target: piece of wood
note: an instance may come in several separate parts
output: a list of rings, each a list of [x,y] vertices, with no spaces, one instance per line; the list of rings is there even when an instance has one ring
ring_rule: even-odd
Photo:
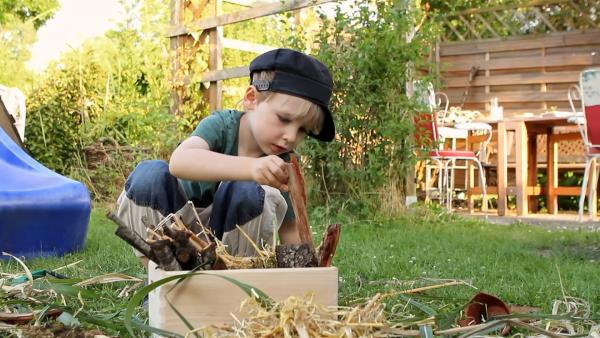
[[[175,25],[169,29],[168,36],[171,37],[188,34],[192,31],[201,31],[217,27],[236,23],[271,15],[321,4],[336,1],[334,0],[291,0],[272,3],[258,6],[245,10],[233,13],[219,15],[214,17],[194,21],[189,28],[182,24]]]
[[[239,67],[234,67],[202,73],[201,78],[201,82],[210,82],[230,79],[237,78],[248,77],[250,73],[248,66],[241,66]],[[188,76],[184,82],[186,84],[190,84],[192,79]]]
[[[495,52],[508,51],[522,49],[548,48],[566,46],[590,45],[597,44],[600,39],[600,30],[581,31],[548,34],[544,36],[537,35],[533,36],[506,38],[497,38],[474,41],[441,43],[441,56],[476,54],[488,52]]]
[[[156,258],[151,249],[150,245],[138,234],[124,224],[114,213],[109,211],[106,217],[118,225],[118,227],[115,234],[148,258],[153,261],[158,262]]]
[[[558,187],[558,139],[557,141],[558,134],[552,134],[552,128],[550,127],[548,131],[547,146],[547,181],[546,185],[547,189],[547,202],[546,202],[549,214],[556,215],[558,211],[558,196],[555,191]],[[566,136],[571,134],[562,134]]]
[[[528,153],[533,155],[528,157],[527,162],[527,186],[537,186],[537,178],[538,164],[536,155],[537,153],[537,139],[536,134],[529,134],[527,141]],[[532,213],[537,213],[538,209],[538,199],[536,196],[528,195],[528,211]]]
[[[553,55],[533,57],[520,57],[492,59],[488,61],[466,61],[442,62],[442,71],[468,71],[473,67],[477,67],[481,70],[502,70],[506,69],[510,70],[528,68],[564,66],[588,66],[600,63],[600,57],[592,53],[579,53],[577,54]]]
[[[506,214],[507,206],[507,193],[506,189],[507,185],[507,156],[508,152],[507,145],[507,129],[506,122],[502,121],[498,122],[497,143],[497,177],[497,186],[498,192],[497,211],[499,216],[503,216]]]
[[[521,103],[555,101],[568,101],[566,91],[553,91],[543,92],[533,91],[529,92],[516,90],[517,91],[505,92],[492,92],[487,94],[483,93],[474,94],[470,94],[466,102],[471,103],[484,103],[488,102],[493,98],[498,98],[498,101],[504,103]],[[448,94],[450,102],[462,102],[462,94]],[[524,109],[529,112],[531,110]],[[505,118],[506,116],[506,109],[505,111]]]
[[[515,144],[516,150],[515,154],[516,168],[516,179],[517,191],[516,195],[517,215],[524,216],[528,214],[528,201],[526,188],[527,186],[527,169],[528,147],[528,141],[527,128],[524,122],[514,122],[515,128]]]
[[[181,283],[174,287],[175,281],[166,284],[152,291],[149,295],[148,325],[184,335],[190,330],[174,310],[175,308],[196,327],[214,324],[234,323],[237,319],[241,320],[244,316],[240,314],[240,303],[249,297],[241,288],[226,280],[213,275],[218,275],[228,277],[240,282],[245,283],[265,292],[268,296],[277,301],[282,301],[291,296],[304,297],[309,293],[314,296],[313,301],[324,306],[336,306],[338,297],[338,271],[336,267],[321,268],[306,268],[283,269],[277,268],[268,269],[212,270],[205,271],[203,275],[191,276]],[[155,264],[150,262],[148,272],[149,282],[152,283],[167,277],[186,274],[187,271],[170,272],[157,269]]]
[[[313,247],[306,243],[300,244],[284,244],[276,246],[276,259],[278,268],[293,268],[316,267],[319,265],[319,260]]]
[[[209,56],[208,65],[209,71],[217,71],[223,68],[223,26],[217,26],[208,30],[209,34]],[[222,109],[222,81],[212,81],[208,89],[208,99],[210,112],[217,111]],[[221,0],[211,0],[210,4],[212,16],[216,17],[220,15],[222,6]]]
[[[199,265],[198,257],[200,254],[196,247],[193,246],[190,240],[190,236],[188,232],[181,230],[177,229],[173,229],[166,225],[163,228],[165,235],[171,238],[175,246],[175,256],[178,262],[181,266],[183,270],[189,270],[193,269]]]
[[[226,48],[233,49],[250,52],[260,54],[276,49],[276,47],[260,44],[255,43],[247,41],[227,38],[223,38],[223,47]]]
[[[340,224],[332,224],[328,226],[326,231],[319,250],[319,267],[328,267],[332,265],[332,261],[336,251],[339,241],[341,228]]]
[[[307,198],[304,178],[296,154],[290,154],[289,181],[289,193],[295,215],[295,220],[301,243],[309,244],[314,249],[314,242],[311,228],[309,222],[306,204]]]
[[[159,265],[163,270],[168,271],[181,271],[182,269],[180,265],[177,261],[173,253],[172,249],[168,240],[159,240],[149,244],[156,258]]]
[[[39,316],[40,312],[34,313],[14,313],[0,312],[0,322],[4,322],[10,324],[17,324],[22,325],[26,324],[35,319]],[[63,313],[63,309],[51,309],[46,312],[46,317],[51,318],[56,318]]]
[[[475,77],[471,83],[472,87],[485,86],[507,85],[522,84],[531,84],[554,83],[576,83],[579,79],[580,71],[558,71],[560,72],[538,73],[521,73],[509,74],[493,75],[489,77]],[[465,87],[469,85],[468,76],[452,76],[444,79],[447,88],[461,87]]]

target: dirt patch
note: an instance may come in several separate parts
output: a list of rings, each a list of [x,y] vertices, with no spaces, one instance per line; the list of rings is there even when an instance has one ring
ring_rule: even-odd
[[[59,322],[51,322],[38,326],[18,326],[10,330],[14,332],[14,337],[57,338],[92,338],[109,337],[99,330],[86,330],[80,327],[70,328]],[[9,333],[8,337],[12,337]]]
[[[600,244],[593,244],[589,245],[573,245],[558,247],[547,247],[549,246],[539,247],[537,250],[541,256],[548,257],[558,255],[564,255],[576,258],[582,260],[594,262],[600,262]]]

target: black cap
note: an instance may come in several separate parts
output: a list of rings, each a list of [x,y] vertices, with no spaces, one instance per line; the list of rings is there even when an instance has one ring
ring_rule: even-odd
[[[327,67],[314,57],[289,49],[276,49],[260,55],[253,60],[249,66],[251,82],[255,71],[274,71],[275,75],[272,81],[255,81],[251,83],[260,91],[267,91],[279,92],[301,97],[321,106],[325,115],[321,131],[317,134],[310,133],[309,135],[321,141],[328,142],[333,140],[335,136],[335,127],[329,107],[329,103],[333,88],[333,80]]]

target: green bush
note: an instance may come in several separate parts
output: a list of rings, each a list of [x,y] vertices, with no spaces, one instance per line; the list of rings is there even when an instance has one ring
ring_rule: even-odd
[[[372,206],[382,206],[382,199],[402,203],[406,175],[414,166],[415,161],[413,136],[415,129],[413,118],[419,106],[406,96],[406,84],[413,78],[414,69],[428,69],[428,53],[432,44],[434,29],[426,27],[417,33],[412,41],[407,42],[406,36],[424,14],[420,9],[410,7],[404,2],[377,2],[375,9],[371,3],[358,2],[344,11],[339,6],[333,21],[323,17],[325,23],[317,39],[319,47],[317,57],[329,66],[334,78],[334,95],[332,101],[332,109],[336,123],[338,139],[330,144],[310,141],[308,146],[302,149],[307,161],[307,172],[314,184],[312,192],[316,198],[322,200],[334,196],[343,196],[346,201],[365,201]]]
[[[113,199],[122,186],[124,180],[138,161],[147,158],[166,158],[182,138],[180,120],[169,113],[170,67],[166,45],[167,39],[144,40],[141,32],[128,29],[113,32],[63,56],[59,62],[51,66],[34,92],[30,95],[27,137],[27,146],[33,157],[56,172],[84,181],[97,200]]]

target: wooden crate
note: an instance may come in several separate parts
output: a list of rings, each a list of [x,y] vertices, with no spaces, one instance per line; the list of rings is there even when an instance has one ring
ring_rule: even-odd
[[[170,282],[156,289],[149,294],[149,322],[151,326],[182,334],[188,333],[188,329],[169,305],[165,298],[166,293],[171,304],[189,320],[195,328],[211,324],[234,323],[233,314],[240,319],[239,309],[241,302],[249,297],[240,288],[223,278],[203,275],[191,277],[169,292],[176,282]],[[261,290],[275,300],[283,300],[290,296],[302,296],[313,291],[315,302],[328,306],[336,306],[338,299],[338,270],[334,267],[321,268],[263,269],[228,270],[211,270],[206,273],[223,275],[251,285]],[[186,271],[165,271],[157,268],[154,262],[149,263],[149,283],[155,282],[163,278],[186,273]]]

